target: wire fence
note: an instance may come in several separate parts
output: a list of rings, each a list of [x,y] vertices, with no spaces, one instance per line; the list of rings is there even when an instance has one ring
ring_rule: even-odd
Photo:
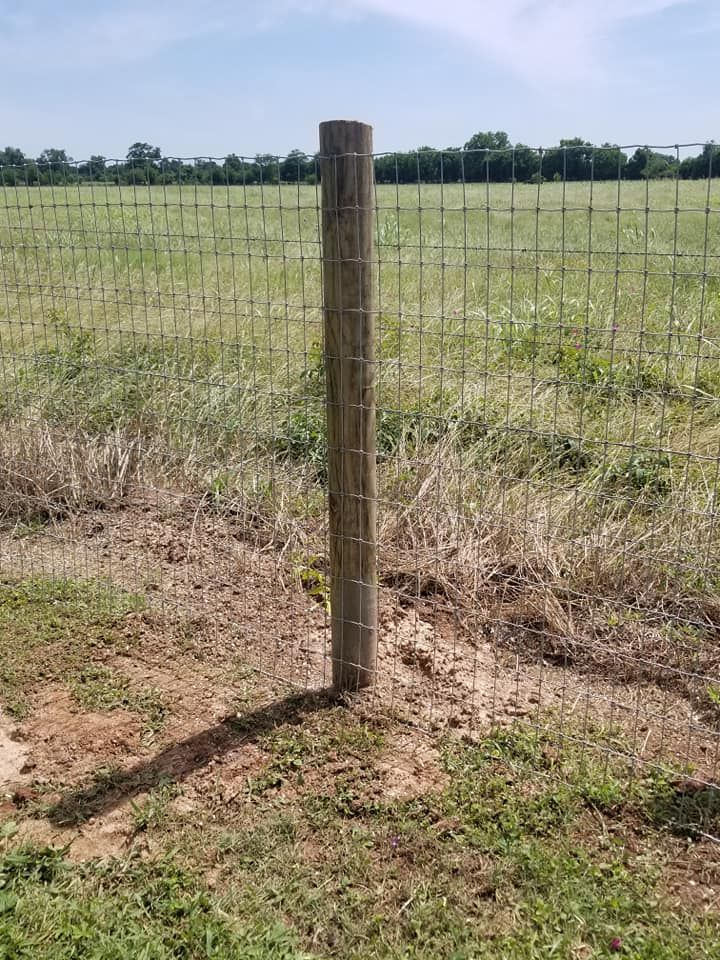
[[[681,180],[676,163],[659,179],[626,180],[619,150],[582,146],[549,151],[518,150],[416,153],[414,181],[406,154],[376,156],[373,195],[377,501],[378,651],[371,691],[385,706],[426,727],[477,731],[495,724],[519,724],[638,763],[694,770],[699,783],[717,784],[720,741],[720,536],[717,505],[720,458],[720,183],[713,178],[711,150],[705,177]],[[323,336],[322,156],[188,161],[166,159],[0,168],[1,377],[0,500],[3,575],[103,578],[148,597],[223,652],[304,688],[326,687],[331,678],[328,506],[327,367]]]

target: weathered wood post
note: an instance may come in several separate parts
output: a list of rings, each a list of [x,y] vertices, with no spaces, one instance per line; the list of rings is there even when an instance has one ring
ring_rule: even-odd
[[[327,404],[330,564],[333,685],[340,690],[356,689],[373,684],[377,654],[377,597],[376,534],[377,520],[376,441],[374,332],[376,303],[373,230],[374,212],[374,175],[371,126],[353,121],[331,121],[320,124],[320,152],[322,215],[324,325]]]

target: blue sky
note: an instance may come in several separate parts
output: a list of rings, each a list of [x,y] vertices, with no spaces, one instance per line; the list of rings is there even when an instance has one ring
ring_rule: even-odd
[[[594,142],[669,144],[720,138],[720,99],[717,92],[717,51],[720,38],[720,0],[234,0],[192,0],[0,0],[0,145],[17,145],[33,156],[46,147],[64,147],[78,160],[95,153],[123,157],[130,142],[144,139],[160,146],[167,156],[283,153],[294,147],[315,151],[318,121],[336,118],[360,119],[374,124],[376,150],[462,145],[475,130],[506,129],[512,141],[547,146],[564,136],[582,136]]]

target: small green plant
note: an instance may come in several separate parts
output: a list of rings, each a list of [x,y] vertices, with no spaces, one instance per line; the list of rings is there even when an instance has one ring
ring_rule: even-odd
[[[43,531],[46,527],[47,522],[45,518],[37,517],[32,517],[25,521],[18,520],[15,524],[12,530],[12,534],[13,539],[22,539],[30,537]]]
[[[322,398],[325,394],[325,361],[322,346],[319,342],[314,341],[308,350],[306,363],[301,372],[301,381],[304,387],[303,396],[315,398]]]
[[[330,614],[330,589],[328,580],[321,566],[321,558],[315,556],[297,555],[293,559],[293,572],[299,580],[302,587],[309,596],[324,608],[326,612]]]
[[[294,459],[306,462],[313,470],[318,481],[324,484],[327,480],[327,433],[325,417],[319,413],[300,411],[291,415],[280,427],[280,434],[274,442],[278,451]]]
[[[0,839],[6,842],[16,835],[18,831],[17,823],[13,820],[8,820],[1,824],[0,825]]]
[[[411,235],[409,230],[401,224],[399,217],[395,214],[387,214],[378,225],[377,232],[377,243],[378,247],[396,247],[401,246],[409,242]]]
[[[156,733],[163,727],[167,711],[159,691],[152,689],[136,689],[128,678],[105,667],[90,665],[81,670],[71,679],[69,684],[72,695],[78,704],[87,710],[112,711],[118,709],[124,709],[138,714],[143,718],[146,737]]]
[[[609,359],[590,351],[588,345],[579,340],[573,343],[562,346],[554,355],[552,359],[557,364],[560,374],[571,389],[585,390],[589,387],[596,388],[608,388],[614,386],[613,369]]]
[[[47,317],[48,323],[55,330],[56,338],[56,344],[47,350],[47,356],[54,361],[51,370],[60,380],[67,381],[72,380],[79,376],[92,358],[93,344],[93,334],[89,331],[76,328],[71,325],[67,318],[55,310],[50,310]]]
[[[607,480],[613,484],[625,486],[638,491],[646,491],[664,495],[670,491],[670,461],[667,455],[647,450],[635,450],[626,461],[622,461],[609,468],[606,473]]]
[[[147,797],[143,802],[139,803],[134,800],[130,801],[134,831],[138,833],[160,826],[168,817],[170,803],[180,792],[178,785],[166,777],[162,777],[157,786]]]
[[[303,778],[302,769],[311,748],[304,736],[281,732],[270,735],[266,743],[271,752],[271,759],[262,772],[248,780],[248,792],[252,795],[261,795],[272,789],[276,789],[286,782],[292,780],[302,782]]]
[[[231,499],[233,492],[233,479],[232,474],[228,471],[222,471],[214,476],[207,482],[203,497],[203,503],[210,508],[214,510],[221,511],[226,508]]]
[[[587,443],[583,444],[581,438],[558,434],[538,436],[535,440],[539,452],[547,460],[548,468],[567,468],[578,473],[590,467],[592,463],[592,457]]]

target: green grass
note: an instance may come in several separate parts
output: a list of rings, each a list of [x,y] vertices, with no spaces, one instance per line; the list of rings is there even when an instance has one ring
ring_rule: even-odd
[[[8,838],[0,864],[0,956],[11,958],[110,957],[325,958],[518,958],[625,956],[638,960],[718,957],[717,913],[704,914],[700,903],[674,904],[664,889],[664,872],[684,854],[669,832],[676,824],[656,818],[655,799],[670,789],[659,777],[640,778],[628,792],[624,773],[566,747],[557,763],[549,760],[551,744],[522,732],[499,734],[473,745],[448,740],[440,760],[449,777],[447,787],[402,801],[377,797],[374,766],[393,727],[380,736],[343,709],[321,711],[305,730],[282,726],[265,740],[268,756],[262,791],[249,782],[245,796],[228,807],[207,796],[207,808],[174,814],[171,798],[178,793],[165,783],[143,807],[134,807],[134,824],[162,852],[145,861],[132,856],[71,866],[57,850],[30,848]],[[328,794],[329,781],[322,769],[340,753],[345,761],[345,791],[356,795],[352,806]]]
[[[261,797],[249,787],[246,803],[213,828],[213,873],[226,880],[237,901],[270,924],[281,914],[304,943],[316,945],[317,956],[370,957],[536,957],[610,954],[613,939],[621,937],[625,957],[717,956],[712,932],[717,919],[671,908],[662,891],[662,871],[672,854],[664,832],[679,825],[656,817],[656,798],[670,789],[660,777],[641,779],[628,791],[626,771],[569,747],[557,752],[558,761],[547,759],[555,751],[547,741],[524,732],[501,733],[473,745],[447,740],[440,761],[449,778],[447,786],[403,801],[384,798],[373,768],[392,733],[391,727],[380,740],[349,736],[357,744],[340,752],[346,766],[339,782],[321,774],[324,766],[337,761],[338,730],[358,728],[358,721],[341,711],[322,713],[310,727],[310,738],[327,746],[308,751],[308,731],[283,730],[273,736],[266,771],[274,771],[285,761],[286,776]],[[188,837],[186,823],[170,835]],[[634,838],[635,854],[624,848],[628,838]]]
[[[152,729],[162,722],[163,708],[155,692],[133,690],[128,680],[100,664],[104,657],[123,648],[127,643],[118,629],[127,615],[142,610],[145,604],[141,597],[117,589],[104,582],[38,578],[15,582],[0,582],[0,635],[2,639],[2,657],[0,661],[0,702],[14,717],[23,718],[30,710],[35,697],[47,683],[68,683],[77,703],[85,708],[114,709],[121,706],[141,714]]]
[[[306,955],[297,949],[289,932],[279,923],[270,927],[248,921],[248,926],[239,925],[223,908],[228,905],[211,896],[198,879],[177,866],[170,858],[147,865],[141,861],[94,863],[75,869],[65,863],[59,850],[19,847],[7,851],[0,862],[0,956],[5,960],[57,960],[77,957],[86,960],[120,960],[133,956],[145,960],[175,960],[179,958],[226,958],[230,960],[299,960]]]

